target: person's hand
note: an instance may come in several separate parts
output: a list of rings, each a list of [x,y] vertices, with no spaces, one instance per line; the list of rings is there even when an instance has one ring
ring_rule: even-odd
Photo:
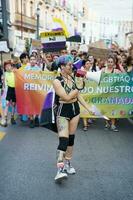
[[[75,82],[77,89],[82,90],[83,89],[85,85],[84,80],[84,78],[80,77],[75,77]]]
[[[46,59],[46,54],[44,53],[43,52],[42,56],[45,61]]]
[[[43,59],[44,55],[43,50],[42,52],[41,50],[40,55]]]
[[[76,72],[76,77],[80,77],[85,78],[87,72],[85,71],[87,70],[82,69],[78,69]]]

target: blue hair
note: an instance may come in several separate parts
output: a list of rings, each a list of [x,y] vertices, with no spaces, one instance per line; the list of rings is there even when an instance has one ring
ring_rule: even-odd
[[[70,55],[63,55],[64,56],[60,56],[58,59],[57,57],[56,63],[58,66],[65,65],[69,62],[73,62],[73,57]]]

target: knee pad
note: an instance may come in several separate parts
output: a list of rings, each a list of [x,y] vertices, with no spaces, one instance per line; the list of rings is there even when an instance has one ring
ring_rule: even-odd
[[[59,137],[59,143],[58,150],[64,151],[64,153],[67,149],[67,147],[69,143],[69,139],[65,137]]]
[[[75,135],[69,135],[69,141],[68,146],[73,146],[74,144]]]

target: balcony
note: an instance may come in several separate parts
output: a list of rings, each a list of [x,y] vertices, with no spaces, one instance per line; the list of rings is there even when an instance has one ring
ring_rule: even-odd
[[[54,3],[54,8],[55,8],[61,11],[62,9],[61,5],[59,3],[55,2]]]
[[[29,16],[22,15],[22,22],[21,19],[21,14],[20,13],[16,13],[15,16],[14,25],[17,26],[21,27],[22,26],[24,28],[30,29],[35,31],[36,29],[36,23],[37,23],[35,18],[27,17]]]
[[[52,1],[50,0],[44,0],[44,3],[47,4],[51,5]]]

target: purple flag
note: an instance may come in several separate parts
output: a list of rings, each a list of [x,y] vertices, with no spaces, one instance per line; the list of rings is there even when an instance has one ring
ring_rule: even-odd
[[[75,69],[80,69],[83,65],[83,60],[78,60],[74,62],[73,65]]]
[[[43,109],[47,109],[52,108],[53,102],[53,98],[54,94],[53,91],[49,91],[47,94],[47,95],[43,104]]]

